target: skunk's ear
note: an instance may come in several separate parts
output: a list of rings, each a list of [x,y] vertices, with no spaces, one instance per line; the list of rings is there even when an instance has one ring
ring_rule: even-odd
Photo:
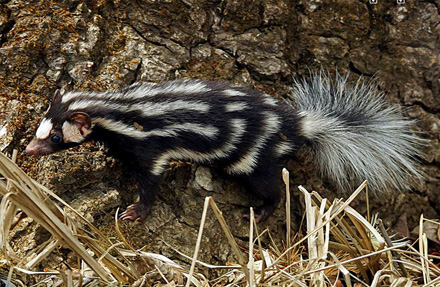
[[[81,112],[74,112],[70,117],[70,119],[64,122],[62,128],[64,142],[67,143],[71,142],[76,143],[80,143],[84,141],[88,135],[92,132],[91,127],[91,121],[90,117],[87,113]]]
[[[61,101],[62,97],[60,89],[57,89],[54,94],[52,101],[52,105],[56,103],[62,102]]]
[[[86,113],[82,112],[74,112],[70,117],[70,119],[71,123],[76,125],[82,134],[85,133],[91,129],[91,120],[90,116]]]

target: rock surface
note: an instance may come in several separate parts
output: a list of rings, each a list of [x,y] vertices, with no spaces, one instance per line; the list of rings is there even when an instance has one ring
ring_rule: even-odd
[[[91,143],[59,154],[38,158],[26,157],[23,152],[48,104],[54,90],[106,90],[125,86],[137,81],[158,81],[180,78],[203,78],[229,81],[261,89],[276,97],[287,97],[293,77],[308,76],[309,70],[325,69],[329,71],[351,72],[350,78],[354,80],[363,75],[368,78],[374,75],[390,102],[401,104],[408,116],[417,120],[417,127],[429,141],[424,150],[427,156],[421,163],[427,180],[417,189],[378,196],[372,199],[371,207],[390,226],[406,211],[410,227],[416,226],[421,213],[426,218],[439,218],[440,104],[439,1],[407,1],[403,6],[391,1],[379,1],[375,6],[359,1],[222,0],[218,1],[203,0],[91,1],[12,1],[0,1],[0,146],[5,153],[19,149],[18,162],[28,173],[53,190],[83,213],[110,236],[114,235],[114,217],[117,207],[126,207],[136,196],[134,183],[115,160],[107,156],[100,143]],[[238,241],[243,244],[247,237],[248,223],[242,219],[242,213],[250,203],[259,202],[242,192],[238,184],[231,182],[205,167],[176,164],[166,174],[159,198],[146,222],[142,224],[123,223],[123,233],[137,247],[148,246],[149,250],[188,262],[168,246],[173,246],[186,254],[192,254],[205,196],[214,196]],[[207,221],[199,260],[222,265],[235,258],[211,211]],[[331,198],[343,196],[332,192],[333,186],[315,176],[313,167],[301,156],[287,164],[292,176],[293,202],[303,202],[295,186],[300,184]],[[268,226],[278,242],[285,238],[283,202],[273,216],[261,224],[261,228]],[[302,214],[301,203],[293,206],[293,229],[297,231]],[[364,199],[355,201],[356,209],[366,214]],[[16,238],[18,250],[21,241]]]

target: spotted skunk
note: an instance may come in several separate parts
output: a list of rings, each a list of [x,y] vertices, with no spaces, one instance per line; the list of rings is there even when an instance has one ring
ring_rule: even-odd
[[[347,82],[347,77],[337,75],[333,81],[327,75],[315,74],[310,82],[296,80],[292,93],[296,107],[268,95],[260,91],[219,82],[199,80],[170,81],[158,84],[137,83],[118,91],[96,92],[69,92],[63,95],[57,92],[47,113],[37,129],[35,137],[26,148],[27,153],[33,155],[44,155],[60,151],[93,139],[105,142],[111,152],[127,166],[137,179],[140,196],[139,202],[128,207],[122,215],[123,219],[143,221],[148,214],[159,190],[160,179],[170,160],[190,160],[194,162],[212,164],[222,168],[226,173],[239,179],[248,190],[257,194],[263,201],[263,205],[256,209],[257,220],[261,220],[273,212],[280,200],[280,181],[283,162],[303,145],[309,145],[314,153],[314,158],[323,176],[333,179],[340,189],[345,190],[366,179],[371,187],[379,192],[388,187],[400,189],[410,187],[411,178],[421,178],[414,158],[418,155],[419,139],[411,130],[412,121],[401,116],[397,107],[387,107],[383,96],[372,83],[360,81],[351,86]]]

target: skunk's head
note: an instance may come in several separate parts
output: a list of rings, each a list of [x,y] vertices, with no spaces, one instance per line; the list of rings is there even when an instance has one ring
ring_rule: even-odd
[[[86,113],[78,111],[68,111],[65,105],[61,101],[61,94],[57,91],[45,116],[40,123],[35,135],[33,139],[26,148],[26,153],[33,155],[45,155],[57,152],[80,144],[86,140],[91,133],[91,128],[92,128],[90,116]]]

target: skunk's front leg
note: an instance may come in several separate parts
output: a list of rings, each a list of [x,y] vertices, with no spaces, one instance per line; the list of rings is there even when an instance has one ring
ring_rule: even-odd
[[[139,201],[129,206],[119,217],[124,220],[139,221],[144,221],[150,212],[153,205],[159,192],[160,188],[160,178],[162,177],[153,174],[147,170],[138,170],[134,172],[137,182],[139,194]]]

